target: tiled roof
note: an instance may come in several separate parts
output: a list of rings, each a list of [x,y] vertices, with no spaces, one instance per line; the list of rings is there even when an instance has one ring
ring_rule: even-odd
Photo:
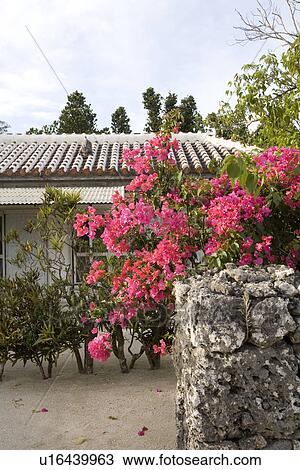
[[[128,175],[127,167],[120,162],[124,148],[141,148],[144,142],[149,140],[154,134],[140,134],[80,135],[76,134],[48,135],[17,135],[1,134],[0,139],[0,178],[27,177],[60,178],[66,176],[83,176]],[[228,155],[239,150],[246,150],[243,146],[235,142],[214,138],[201,133],[180,133],[176,135],[179,142],[179,149],[174,156],[179,167],[186,172],[197,173],[208,173],[209,163],[213,160],[219,162]],[[85,142],[86,137],[91,144],[86,147]]]
[[[45,188],[41,187],[16,187],[12,188],[0,188],[0,205],[26,205],[41,204],[43,195]],[[80,201],[84,204],[103,204],[112,202],[112,196],[115,191],[118,191],[124,197],[124,187],[60,187],[60,189],[70,192],[80,192]]]

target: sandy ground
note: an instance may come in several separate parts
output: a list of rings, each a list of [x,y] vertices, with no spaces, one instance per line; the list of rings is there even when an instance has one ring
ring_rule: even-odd
[[[66,353],[60,360],[53,372],[53,378],[43,381],[40,377],[38,369],[33,364],[27,364],[25,370],[21,364],[6,367],[3,381],[0,385],[0,449],[175,449],[174,395],[176,382],[171,357],[162,358],[162,369],[150,372],[146,358],[142,357],[136,364],[135,369],[128,374],[121,374],[116,360],[112,358],[106,363],[95,363],[95,373],[91,375],[78,375],[75,362],[71,354]],[[138,436],[138,432],[145,425],[148,429],[143,437]],[[48,409],[47,413],[36,413],[32,410],[39,410],[44,407]]]

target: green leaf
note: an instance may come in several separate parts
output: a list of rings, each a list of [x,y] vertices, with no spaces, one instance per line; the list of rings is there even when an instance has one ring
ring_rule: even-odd
[[[258,181],[257,176],[251,173],[250,172],[247,176],[245,184],[246,188],[247,189],[249,193],[253,194],[255,191],[257,187],[257,183]]]
[[[240,164],[236,161],[232,161],[227,167],[227,172],[230,179],[236,179],[242,174],[242,170]]]

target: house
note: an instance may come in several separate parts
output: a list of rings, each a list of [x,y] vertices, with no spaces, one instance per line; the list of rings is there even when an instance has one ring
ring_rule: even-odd
[[[52,186],[72,191],[80,191],[82,204],[86,206],[91,204],[98,208],[98,212],[103,212],[110,206],[113,193],[117,190],[124,195],[124,189],[133,176],[121,161],[123,148],[140,148],[154,134],[82,135],[16,135],[6,134],[0,136],[0,276],[12,276],[17,272],[15,267],[7,261],[14,256],[14,247],[5,243],[5,234],[11,229],[16,229],[23,237],[22,230],[28,218],[33,218],[42,200],[42,196],[45,186]],[[209,176],[209,165],[214,160],[219,162],[230,154],[246,148],[239,144],[199,133],[180,133],[176,136],[179,141],[179,149],[174,155],[178,166],[185,172],[195,173]],[[76,271],[79,265],[70,249],[66,254],[66,258],[72,267],[75,279],[80,277]]]

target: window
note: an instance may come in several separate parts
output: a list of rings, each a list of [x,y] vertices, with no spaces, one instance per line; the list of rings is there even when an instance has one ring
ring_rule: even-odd
[[[2,215],[0,215],[0,277],[4,277],[5,275],[5,259],[4,252],[5,254],[4,245],[4,216]]]
[[[87,236],[76,238],[73,253],[73,273],[74,283],[79,283],[83,281],[88,273],[90,269],[91,265],[94,260],[98,260],[108,255],[107,250],[101,239],[96,239],[92,240]]]

